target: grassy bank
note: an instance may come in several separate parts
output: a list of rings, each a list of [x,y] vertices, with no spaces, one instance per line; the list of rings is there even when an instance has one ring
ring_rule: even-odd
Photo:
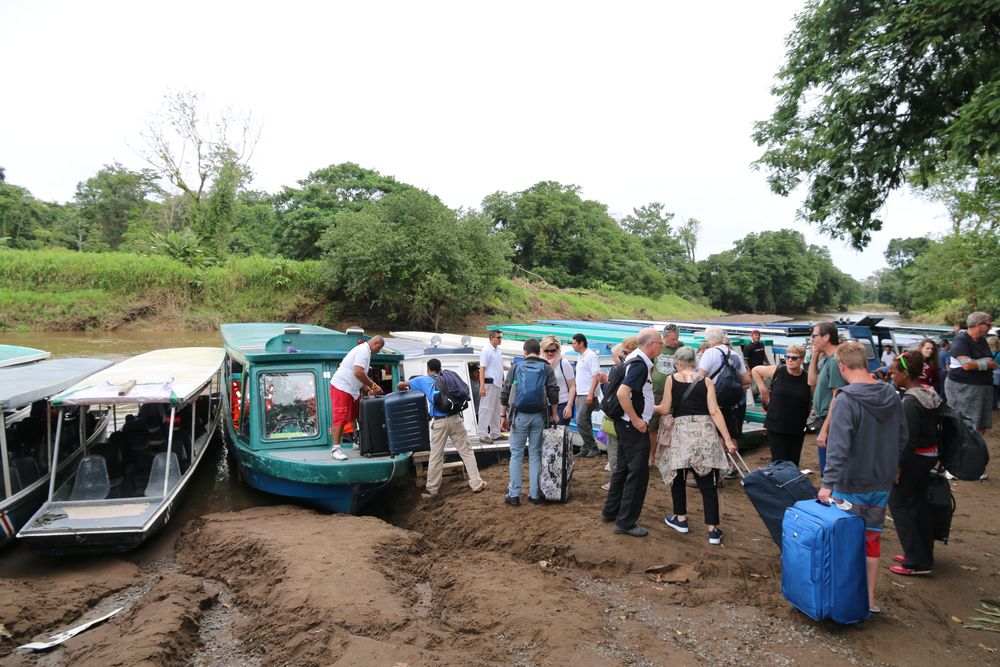
[[[196,269],[166,257],[115,253],[77,253],[66,251],[0,250],[0,330],[107,330],[119,328],[214,328],[226,321],[303,321],[338,327],[347,322],[375,328],[390,328],[407,324],[376,321],[370,313],[350,313],[332,304],[322,277],[321,263],[255,257],[233,258],[218,266]],[[447,327],[467,330],[495,321],[529,321],[540,318],[597,319],[616,317],[660,319],[693,319],[714,316],[720,312],[670,295],[656,299],[621,293],[562,290],[517,279],[500,281],[497,294],[483,311]]]

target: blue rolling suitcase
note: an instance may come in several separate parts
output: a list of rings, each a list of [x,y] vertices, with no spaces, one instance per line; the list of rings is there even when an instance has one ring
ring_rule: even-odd
[[[866,568],[864,524],[861,518],[832,505],[826,505],[816,500],[804,500],[785,510],[783,522],[782,551],[782,593],[791,604],[816,621],[827,619],[844,624],[856,623],[868,618],[869,612]]]
[[[387,395],[384,400],[385,421],[388,439],[388,448],[391,454],[429,450],[430,444],[428,418],[428,405],[425,395],[418,391],[402,391]]]
[[[742,483],[745,493],[751,501],[770,533],[775,544],[781,547],[782,539],[782,523],[786,509],[803,500],[816,499],[817,490],[795,463],[788,461],[776,461],[743,477]]]

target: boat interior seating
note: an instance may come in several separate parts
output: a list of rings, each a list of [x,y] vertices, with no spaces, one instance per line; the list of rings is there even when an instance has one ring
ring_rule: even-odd
[[[90,455],[82,458],[78,464],[70,497],[71,501],[99,500],[107,498],[111,488],[107,465],[104,457],[100,455]]]
[[[42,476],[37,460],[29,456],[21,456],[12,459],[10,463],[11,471],[11,476],[12,492],[15,493],[28,486]]]
[[[178,458],[175,452],[171,452],[168,458],[167,452],[160,452],[153,459],[152,468],[144,495],[148,497],[158,497],[163,495],[163,487],[165,476],[168,480],[168,491],[174,487],[179,481],[181,474]]]

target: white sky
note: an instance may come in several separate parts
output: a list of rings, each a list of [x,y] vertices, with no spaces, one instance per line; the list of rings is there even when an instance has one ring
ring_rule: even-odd
[[[750,139],[753,121],[767,119],[774,107],[769,91],[784,56],[784,40],[803,1],[687,3],[673,2],[228,2],[218,1],[44,2],[0,1],[0,41],[5,97],[0,107],[0,160],[9,182],[27,188],[38,198],[63,202],[72,198],[76,184],[115,160],[135,170],[144,166],[133,147],[141,146],[140,132],[169,90],[191,89],[204,95],[206,108],[234,107],[251,111],[263,124],[253,161],[255,187],[272,193],[329,164],[352,161],[428,190],[453,207],[477,207],[484,196],[497,190],[518,191],[544,179],[579,185],[584,196],[607,204],[615,218],[651,201],[661,201],[680,218],[695,217],[703,223],[697,258],[721,251],[750,232],[797,226],[812,243],[829,246],[836,266],[861,279],[884,265],[882,253],[890,238],[945,232],[944,210],[904,193],[894,194],[882,216],[887,226],[860,255],[794,219],[798,201],[771,195],[763,174],[749,167],[762,151]]]

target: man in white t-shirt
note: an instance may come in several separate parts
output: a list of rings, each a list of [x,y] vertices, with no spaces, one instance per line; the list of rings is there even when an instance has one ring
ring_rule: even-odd
[[[366,342],[362,342],[351,350],[344,358],[331,379],[332,431],[333,455],[339,459],[344,456],[340,449],[340,441],[345,425],[356,422],[359,410],[360,395],[362,390],[374,395],[383,393],[382,388],[368,376],[370,365],[371,355],[379,352],[385,346],[382,336],[374,336]]]
[[[576,333],[572,339],[572,347],[579,355],[576,367],[576,420],[578,433],[583,441],[581,456],[586,457],[594,457],[600,454],[593,432],[591,416],[597,406],[596,393],[601,379],[600,362],[596,352],[588,348],[588,341],[583,333]]]
[[[500,403],[501,388],[504,381],[504,375],[503,354],[499,348],[502,341],[502,335],[501,331],[489,330],[489,344],[485,346],[480,355],[480,383],[479,392],[480,398],[478,416],[478,432],[480,443],[490,443],[501,438],[501,429],[500,418],[501,414]]]

